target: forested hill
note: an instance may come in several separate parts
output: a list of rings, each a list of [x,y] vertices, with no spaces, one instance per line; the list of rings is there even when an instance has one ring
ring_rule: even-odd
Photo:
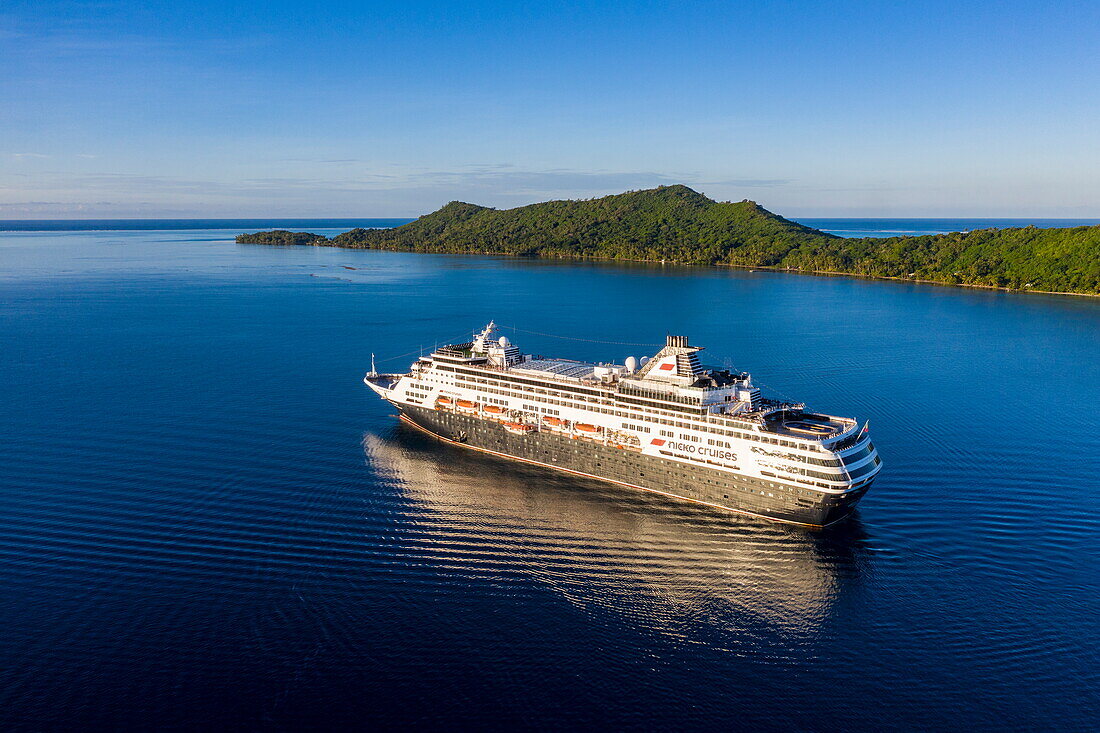
[[[685,186],[672,186],[581,201],[552,201],[502,211],[456,202],[404,226],[387,230],[354,230],[335,237],[334,245],[439,252],[499,253],[546,257],[585,257],[707,264],[727,261],[733,251],[754,259],[779,243],[787,247],[807,246],[828,235],[778,217],[751,202],[717,203]]]
[[[561,258],[590,258],[785,269],[804,272],[835,273],[1060,292],[1100,294],[1100,227],[992,229],[932,236],[850,239],[833,236],[782,218],[749,201],[718,203],[687,187],[679,185],[613,195],[597,199],[552,201],[502,211],[455,201],[408,224],[392,229],[353,229],[330,240],[320,237],[302,243],[419,252],[500,254]],[[238,242],[285,244],[288,238],[281,232],[267,241],[268,233],[240,236]]]

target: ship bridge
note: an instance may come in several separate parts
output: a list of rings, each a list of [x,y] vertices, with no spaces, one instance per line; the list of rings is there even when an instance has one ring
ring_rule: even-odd
[[[750,374],[744,373],[733,373],[728,370],[703,367],[697,355],[703,348],[689,345],[687,336],[668,335],[666,345],[652,358],[644,361],[639,370],[621,379],[621,389],[625,393],[652,397],[695,405],[705,412],[720,414],[732,414],[757,410],[761,398],[759,390],[752,386]]]

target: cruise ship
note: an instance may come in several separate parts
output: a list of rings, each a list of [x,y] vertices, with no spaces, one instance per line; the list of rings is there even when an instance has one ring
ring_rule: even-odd
[[[811,412],[804,404],[763,397],[748,373],[704,366],[698,357],[702,347],[689,345],[687,336],[667,336],[665,346],[652,357],[626,358],[623,364],[596,363],[524,354],[490,323],[469,342],[447,345],[417,359],[406,374],[380,374],[372,367],[363,382],[399,411],[401,419],[449,443],[500,456],[747,515],[813,527],[829,526],[850,514],[883,467],[867,428],[853,419]]]

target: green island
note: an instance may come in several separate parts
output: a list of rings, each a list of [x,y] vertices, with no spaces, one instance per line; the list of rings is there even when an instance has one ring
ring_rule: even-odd
[[[720,266],[897,279],[957,285],[1072,294],[1100,295],[1100,226],[991,229],[935,235],[882,238],[841,238],[785,219],[750,201],[716,202],[686,186],[674,185],[584,200],[558,200],[501,210],[456,201],[405,225],[390,229],[354,229],[329,239],[319,235],[278,230],[237,236],[238,243],[329,246],[429,253],[454,253],[656,262],[675,264]]]
[[[236,243],[248,244],[287,245],[317,245],[331,243],[328,239],[322,235],[300,232],[293,232],[285,230],[271,230],[252,234],[241,234],[236,237]]]

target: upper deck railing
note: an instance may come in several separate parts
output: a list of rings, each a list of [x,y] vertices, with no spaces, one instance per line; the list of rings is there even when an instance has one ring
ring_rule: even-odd
[[[472,358],[473,341],[461,344],[454,344],[436,348],[432,353],[455,358]]]
[[[828,451],[839,452],[845,450],[854,446],[860,442],[862,436],[858,429],[858,422],[853,421],[853,425],[838,435],[832,442],[825,446]]]

